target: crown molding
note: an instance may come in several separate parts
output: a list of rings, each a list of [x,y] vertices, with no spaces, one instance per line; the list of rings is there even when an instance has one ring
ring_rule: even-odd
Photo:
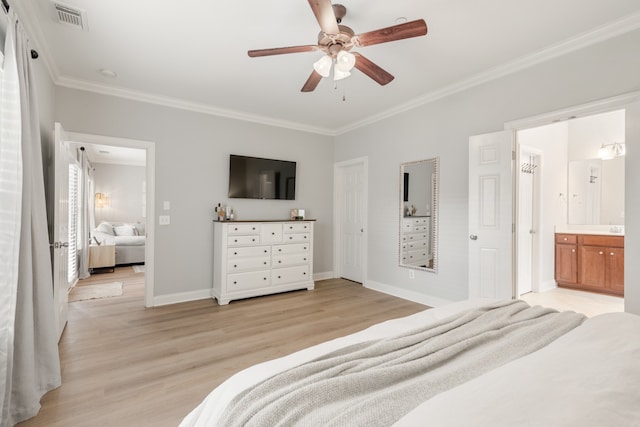
[[[491,81],[578,50],[636,30],[640,27],[640,13],[636,13],[602,26],[549,47],[478,74],[472,77],[442,88],[380,113],[336,130],[335,134],[340,135],[364,126],[369,125],[399,114]]]
[[[334,136],[336,133],[329,129],[311,126],[300,123],[270,118],[265,116],[255,115],[233,110],[215,107],[205,104],[197,103],[175,98],[162,96],[135,90],[119,88],[82,80],[62,77],[55,81],[56,85],[63,87],[85,91],[142,102],[211,115],[271,126],[291,129],[304,132],[330,136]]]

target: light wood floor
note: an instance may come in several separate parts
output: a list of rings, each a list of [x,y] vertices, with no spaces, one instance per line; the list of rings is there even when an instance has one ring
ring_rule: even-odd
[[[315,291],[301,291],[237,301],[222,307],[210,299],[147,309],[143,308],[144,274],[134,274],[131,267],[122,267],[111,273],[96,275],[83,283],[124,281],[124,296],[69,303],[69,321],[60,343],[63,385],[43,397],[41,411],[37,416],[23,423],[21,427],[48,426],[106,426],[176,426],[212,389],[234,373],[253,364],[275,358],[324,341],[358,331],[381,321],[411,314],[426,309],[422,305],[369,290],[358,284],[344,280],[328,280],[317,282]]]

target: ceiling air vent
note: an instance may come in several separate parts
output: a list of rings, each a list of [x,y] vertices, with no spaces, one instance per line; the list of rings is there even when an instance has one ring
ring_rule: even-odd
[[[88,31],[87,23],[86,12],[82,10],[78,9],[59,3],[54,3],[55,10],[57,21],[61,24]]]

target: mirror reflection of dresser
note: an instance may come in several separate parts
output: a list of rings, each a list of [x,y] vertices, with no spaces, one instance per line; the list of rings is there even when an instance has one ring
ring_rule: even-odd
[[[399,266],[434,272],[437,270],[437,214],[438,192],[438,157],[414,162],[403,163],[400,167],[400,211],[399,238],[400,242],[399,255]]]

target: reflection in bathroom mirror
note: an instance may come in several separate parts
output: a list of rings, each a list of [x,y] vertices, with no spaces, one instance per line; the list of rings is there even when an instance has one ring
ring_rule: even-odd
[[[399,262],[400,266],[437,272],[437,213],[438,191],[438,157],[426,160],[404,163],[400,165],[400,190],[399,194],[400,206],[400,239]]]
[[[592,159],[570,161],[568,171],[568,223],[575,225],[624,225],[625,179],[625,156],[620,156],[608,160]]]

